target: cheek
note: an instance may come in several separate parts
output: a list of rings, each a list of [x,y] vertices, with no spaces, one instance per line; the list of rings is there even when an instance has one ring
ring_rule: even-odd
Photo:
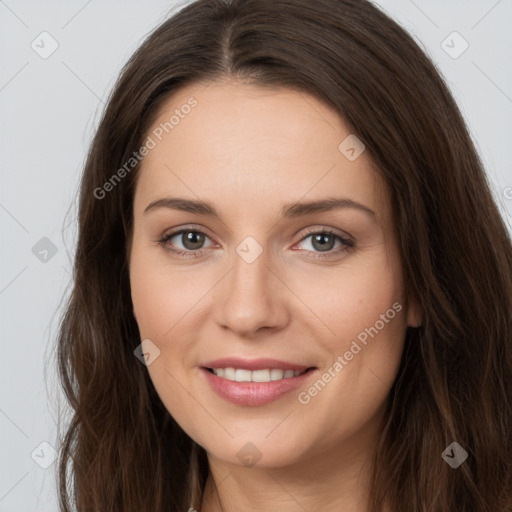
[[[322,439],[326,449],[340,437],[350,436],[365,425],[384,406],[385,400],[396,377],[402,355],[406,326],[402,293],[402,282],[396,268],[378,265],[351,272],[342,273],[321,291],[318,287],[310,287],[309,303],[331,332],[322,338],[321,345],[326,354],[325,363],[317,380],[300,390],[299,401],[304,406],[303,413],[309,417],[311,431],[330,432]],[[308,415],[307,411],[315,411]]]
[[[384,258],[378,257],[372,263],[355,269],[331,274],[331,279],[320,286],[311,279],[304,283],[308,290],[306,302],[322,321],[323,325],[328,329],[328,336],[319,337],[323,349],[328,353],[326,369],[336,376],[329,385],[330,391],[321,394],[325,397],[315,402],[329,404],[333,400],[340,402],[340,397],[357,397],[356,403],[344,404],[357,416],[358,402],[366,409],[370,403],[375,407],[383,400],[396,376],[402,353],[406,324],[401,273],[397,265],[389,265]],[[317,318],[312,318],[311,322],[319,325]],[[369,411],[361,410],[361,418]],[[333,365],[336,360],[339,364],[334,369]]]
[[[194,313],[191,309],[204,293],[194,285],[189,276],[186,284],[184,274],[174,271],[165,266],[156,265],[147,252],[134,246],[131,257],[130,268],[130,283],[132,300],[141,340],[149,339],[160,351],[158,356],[147,366],[147,370],[157,392],[168,411],[172,411],[180,423],[187,414],[183,412],[191,408],[189,395],[183,392],[184,372],[187,356],[187,337],[185,332]],[[182,425],[188,433],[195,434],[194,425],[186,423]],[[198,410],[195,415],[201,414]]]
[[[131,295],[135,314],[139,328],[141,337],[152,338],[162,341],[172,335],[173,327],[183,320],[188,321],[193,312],[194,307],[207,290],[207,282],[195,278],[190,272],[186,273],[177,268],[171,268],[165,265],[155,263],[143,250],[135,248],[132,253],[130,268],[130,279]]]
[[[332,269],[324,274],[318,273],[308,275],[304,273],[295,277],[292,287],[303,302],[314,315],[310,319],[326,333],[330,352],[343,348],[343,344],[353,339],[364,330],[373,326],[378,322],[378,327],[382,327],[381,315],[385,316],[384,320],[391,319],[382,330],[400,332],[404,323],[403,314],[398,314],[397,309],[403,310],[403,293],[400,270],[393,265],[387,265],[383,258],[378,258],[370,264],[361,265],[356,268],[341,268],[337,271]],[[401,307],[397,306],[393,309],[393,303],[398,303]]]
[[[134,312],[139,328],[141,338],[160,338],[156,335],[162,331],[167,323],[167,330],[171,327],[171,319],[168,314],[169,311],[167,301],[171,301],[172,292],[163,294],[165,287],[164,278],[159,271],[152,267],[145,265],[143,260],[136,255],[131,260],[130,273],[130,278],[131,294]]]
[[[391,309],[390,315],[394,318],[392,306],[395,302],[400,302],[402,293],[400,283],[392,269],[384,270],[382,268],[371,271],[362,272],[345,279],[344,285],[346,292],[340,299],[341,304],[340,310],[344,315],[337,323],[341,321],[345,329],[353,337],[380,321],[382,315],[386,316],[386,312]],[[392,322],[396,324],[401,322]]]

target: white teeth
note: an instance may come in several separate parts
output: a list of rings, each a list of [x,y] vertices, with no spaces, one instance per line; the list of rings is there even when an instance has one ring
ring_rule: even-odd
[[[284,371],[279,369],[274,369],[270,370],[270,380],[278,380],[283,379],[284,375]]]
[[[254,382],[269,382],[271,379],[271,371],[269,370],[264,369],[262,370],[257,370],[252,372],[251,380]]]
[[[234,380],[238,382],[250,382],[252,379],[252,372],[248,370],[242,369],[236,369],[235,373],[235,377]]]
[[[234,381],[235,379],[235,369],[233,368],[225,368],[223,377],[226,379]],[[215,373],[215,370],[214,371]]]
[[[214,368],[213,373],[218,376],[228,380],[240,382],[267,382],[295,377],[307,371],[294,370],[270,369],[264,369],[252,371],[244,369],[226,368]]]

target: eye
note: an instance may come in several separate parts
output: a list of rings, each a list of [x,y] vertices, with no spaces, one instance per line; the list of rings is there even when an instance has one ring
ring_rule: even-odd
[[[306,245],[306,250],[316,253],[320,253],[313,256],[314,257],[326,257],[342,253],[347,251],[355,246],[355,244],[352,240],[348,239],[333,231],[324,228],[323,230],[309,231],[307,235],[303,237],[299,244],[304,242],[310,240]],[[336,241],[339,241],[339,244],[335,250]],[[321,253],[326,253],[325,255]]]
[[[195,257],[199,256],[203,253],[202,246],[207,238],[209,238],[205,233],[199,230],[191,229],[183,229],[164,235],[158,242],[165,250],[186,257]],[[182,243],[183,249],[179,247],[175,250],[176,244],[171,241],[176,238],[176,241]]]
[[[205,253],[207,248],[203,247],[205,240],[210,238],[201,230],[187,228],[189,229],[181,229],[164,235],[158,242],[165,250],[182,257],[197,257],[201,256]],[[310,248],[304,249],[308,252],[314,253],[312,258],[323,258],[340,254],[346,252],[355,246],[354,242],[329,229],[321,230],[310,230],[306,236],[302,238],[299,244],[311,239],[309,244]],[[337,240],[340,244],[335,248]],[[178,243],[182,243],[182,247],[179,247]]]

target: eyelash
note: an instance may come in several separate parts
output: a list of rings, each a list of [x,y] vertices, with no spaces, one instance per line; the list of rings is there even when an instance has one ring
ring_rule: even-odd
[[[209,238],[207,234],[198,229],[184,228],[165,235],[156,242],[166,251],[181,257],[190,258],[194,258],[201,257],[205,251],[205,249],[192,250],[184,251],[173,249],[168,245],[168,241],[174,237],[183,233],[191,232],[204,235]],[[332,235],[339,240],[340,240],[343,245],[335,250],[333,249],[324,253],[316,252],[316,255],[312,258],[326,258],[346,252],[355,247],[355,243],[351,240],[342,237],[334,231],[327,229],[315,230],[307,231],[304,237],[298,242],[301,242],[312,235],[323,234]]]

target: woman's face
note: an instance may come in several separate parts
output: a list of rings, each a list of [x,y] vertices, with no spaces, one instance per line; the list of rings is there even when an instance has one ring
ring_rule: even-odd
[[[148,153],[141,164],[134,200],[134,227],[130,255],[130,277],[133,306],[147,360],[149,374],[163,403],[182,428],[215,458],[231,464],[267,467],[285,466],[328,453],[361,453],[377,435],[387,396],[397,374],[406,328],[418,322],[417,313],[405,300],[399,253],[393,230],[389,195],[380,177],[372,170],[366,153],[336,112],[310,95],[287,89],[274,90],[233,81],[184,87],[165,103],[147,136]],[[218,367],[217,376],[205,368]]]

